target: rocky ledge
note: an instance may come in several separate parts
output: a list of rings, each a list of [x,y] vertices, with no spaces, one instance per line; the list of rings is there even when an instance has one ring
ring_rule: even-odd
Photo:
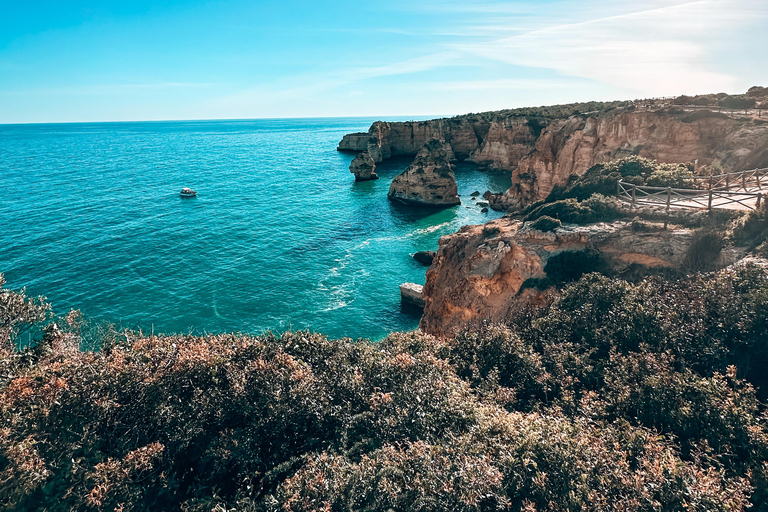
[[[388,195],[390,199],[410,204],[437,206],[450,206],[460,204],[459,196],[452,163],[454,156],[451,146],[444,141],[433,139],[425,144],[417,154],[413,163],[401,174],[395,177],[391,184]]]
[[[503,322],[510,319],[521,309],[544,299],[547,282],[575,276],[579,270],[602,270],[620,274],[635,266],[650,268],[673,268],[683,264],[692,239],[692,231],[684,229],[635,232],[628,220],[584,226],[564,226],[551,232],[543,232],[531,228],[531,224],[508,218],[502,218],[483,225],[465,226],[458,232],[441,238],[438,254],[427,273],[423,292],[425,306],[420,328],[427,333],[440,336],[452,336],[455,330],[481,320]],[[720,254],[719,267],[738,261],[741,254],[732,249]]]

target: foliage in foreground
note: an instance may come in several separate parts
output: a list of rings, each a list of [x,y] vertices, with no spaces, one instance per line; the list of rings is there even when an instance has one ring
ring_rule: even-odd
[[[75,334],[50,326],[38,347],[20,352],[4,351],[0,364],[0,507],[7,510],[81,510],[426,511],[660,511],[727,511],[768,510],[768,427],[764,399],[768,385],[763,369],[768,361],[768,279],[762,268],[746,267],[693,277],[677,283],[649,279],[636,285],[591,273],[565,289],[559,298],[506,327],[483,325],[443,341],[417,333],[395,333],[379,344],[336,340],[304,332],[254,337],[242,335],[148,337],[127,333],[98,353],[79,353]]]

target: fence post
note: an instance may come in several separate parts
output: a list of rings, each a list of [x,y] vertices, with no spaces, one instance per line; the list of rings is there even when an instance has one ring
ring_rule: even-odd
[[[762,200],[762,193],[758,193],[757,197],[756,208],[756,209],[760,209]]]
[[[710,188],[709,192],[708,203],[708,211],[711,211],[712,207],[712,203],[713,195],[711,188]]]
[[[729,186],[730,178],[730,174],[728,173],[726,173],[725,183],[726,187],[725,185],[726,190],[728,190],[730,185]]]
[[[666,210],[667,215],[669,215],[670,211],[671,195],[671,187],[668,187],[667,195],[667,199]]]
[[[745,191],[746,189],[746,185],[745,174],[742,170],[742,187]]]

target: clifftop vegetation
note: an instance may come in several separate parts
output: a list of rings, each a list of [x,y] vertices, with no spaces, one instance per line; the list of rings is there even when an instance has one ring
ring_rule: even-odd
[[[768,383],[763,369],[768,361],[768,276],[755,265],[691,277],[676,283],[650,279],[635,284],[591,274],[570,285],[559,296],[517,318],[512,326],[479,325],[445,341],[414,333],[395,333],[380,343],[331,339],[305,332],[274,335],[148,336],[124,331],[103,338],[101,352],[80,352],[77,314],[47,326],[36,347],[14,352],[7,336],[0,360],[0,506],[6,510],[196,510],[541,511],[685,511],[768,510],[768,419],[765,406]]]

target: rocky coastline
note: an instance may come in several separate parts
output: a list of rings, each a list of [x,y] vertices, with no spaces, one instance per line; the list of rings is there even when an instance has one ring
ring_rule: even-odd
[[[568,265],[568,255],[594,256],[604,271],[614,275],[682,268],[698,233],[692,228],[672,228],[638,232],[629,218],[585,225],[561,224],[544,232],[520,215],[596,165],[631,157],[643,157],[664,164],[684,164],[698,175],[768,166],[768,117],[747,110],[721,112],[719,108],[695,108],[679,104],[701,98],[660,101],[597,103],[492,112],[425,121],[374,122],[368,132],[349,134],[339,143],[339,150],[358,153],[350,168],[358,180],[370,179],[376,164],[395,157],[414,157],[412,165],[391,181],[388,198],[420,206],[448,206],[459,204],[452,162],[469,162],[485,170],[511,172],[511,184],[504,193],[483,193],[483,205],[507,213],[506,217],[483,225],[462,227],[456,234],[443,237],[426,273],[423,290],[424,312],[419,328],[427,334],[449,337],[464,326],[483,321],[506,322],[521,310],[547,298],[547,289],[556,289],[551,274],[556,265]],[[717,255],[716,268],[732,264],[745,254],[743,249],[730,247]]]
[[[631,102],[617,102],[612,104],[576,105],[473,114],[429,121],[375,122],[366,133],[347,134],[339,144],[339,151],[359,152],[377,164],[394,157],[416,157],[428,141],[438,140],[448,145],[457,161],[473,163],[482,169],[512,172],[512,179],[508,191],[490,200],[491,207],[500,210],[518,209],[547,197],[554,187],[563,185],[570,176],[582,174],[592,165],[634,155],[669,163],[695,163],[698,170],[737,170],[768,166],[768,117],[722,113],[714,110],[698,110],[693,112],[664,103],[649,106]],[[360,173],[351,167],[356,176]],[[588,108],[598,109],[589,113]]]

